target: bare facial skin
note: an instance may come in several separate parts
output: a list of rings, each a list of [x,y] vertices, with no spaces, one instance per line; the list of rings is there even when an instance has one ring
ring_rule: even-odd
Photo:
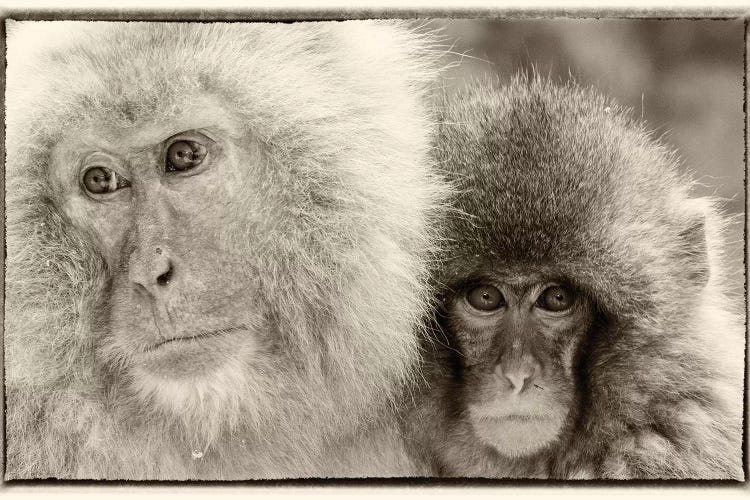
[[[217,106],[208,96],[193,100],[185,115],[168,124],[141,127],[134,133],[125,130],[95,131],[69,139],[53,151],[56,164],[54,182],[59,185],[67,215],[77,224],[92,233],[109,268],[116,270],[112,288],[111,336],[102,348],[107,357],[115,357],[135,367],[137,390],[147,389],[164,378],[180,384],[192,384],[219,376],[233,378],[241,376],[241,367],[264,347],[263,305],[254,301],[260,285],[245,255],[250,250],[236,244],[238,227],[250,230],[257,225],[252,216],[236,209],[243,204],[242,188],[263,163],[259,150],[237,144],[238,129],[227,111],[216,112]],[[225,279],[230,270],[232,279]]]
[[[52,152],[54,164],[52,182],[60,195],[59,203],[73,224],[92,237],[112,274],[107,300],[100,307],[108,316],[108,334],[97,342],[97,359],[110,373],[113,386],[125,397],[152,400],[161,411],[181,419],[190,430],[187,446],[204,452],[223,430],[238,425],[242,414],[251,415],[262,410],[263,401],[237,394],[263,395],[266,384],[283,387],[267,369],[280,341],[275,335],[268,301],[264,296],[256,257],[263,252],[258,236],[267,223],[251,202],[263,203],[266,210],[282,211],[280,197],[273,190],[247,197],[256,190],[253,182],[261,178],[267,161],[259,144],[243,130],[237,118],[213,95],[186,96],[189,105],[168,122],[151,121],[129,128],[106,127],[84,130],[60,142]]]
[[[547,281],[537,276],[503,277],[494,273],[492,278],[468,283],[447,304],[448,322],[463,364],[461,385],[469,419],[474,432],[479,440],[506,457],[529,456],[556,441],[576,400],[576,383],[572,362],[593,320],[592,304],[588,298],[574,288],[559,281]]]

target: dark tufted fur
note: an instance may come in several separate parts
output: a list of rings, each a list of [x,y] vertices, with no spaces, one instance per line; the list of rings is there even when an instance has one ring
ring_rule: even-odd
[[[445,230],[450,243],[445,264],[435,273],[439,285],[449,288],[477,270],[530,266],[564,274],[597,303],[598,322],[578,356],[579,400],[561,442],[531,458],[505,459],[480,444],[462,418],[462,392],[472,390],[461,384],[461,355],[440,347],[447,332],[437,328],[426,366],[432,388],[426,390],[409,425],[414,437],[413,450],[439,474],[466,476],[579,478],[744,478],[741,462],[742,358],[742,323],[735,311],[739,300],[726,294],[721,260],[723,219],[713,199],[691,197],[691,180],[678,170],[677,159],[624,111],[595,92],[572,84],[557,86],[542,79],[517,77],[508,87],[476,84],[446,100],[436,152],[437,160],[457,188],[456,209]]]

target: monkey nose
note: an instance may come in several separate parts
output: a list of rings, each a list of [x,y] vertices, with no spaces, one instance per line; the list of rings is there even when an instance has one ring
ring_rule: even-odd
[[[521,393],[524,389],[527,383],[532,377],[519,373],[508,373],[504,375],[510,383],[512,387],[512,391],[514,395]]]
[[[157,295],[167,289],[174,278],[175,269],[173,261],[169,257],[161,248],[157,248],[157,251],[147,253],[139,251],[133,252],[130,259],[128,272],[130,280],[136,287],[136,289],[142,289],[153,295]]]
[[[498,364],[495,369],[495,375],[506,383],[509,384],[512,391],[512,394],[517,395],[523,392],[533,381],[536,373],[536,368],[530,364],[511,369],[504,369],[502,364]]]

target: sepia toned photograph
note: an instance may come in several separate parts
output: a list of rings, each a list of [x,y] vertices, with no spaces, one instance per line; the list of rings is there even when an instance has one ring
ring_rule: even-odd
[[[626,480],[721,480],[723,485],[744,482],[743,427],[745,368],[745,21],[741,19],[673,19],[441,17],[233,22],[186,20],[93,20],[9,15],[5,20],[5,126],[4,479],[8,485],[49,479],[141,482],[365,479],[374,485],[387,479],[427,485],[490,479],[489,484],[598,484]]]

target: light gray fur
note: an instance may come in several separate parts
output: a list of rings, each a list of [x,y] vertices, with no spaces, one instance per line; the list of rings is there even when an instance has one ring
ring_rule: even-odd
[[[429,154],[432,117],[425,98],[438,70],[433,38],[400,22],[295,23],[291,24],[189,23],[7,22],[7,274],[5,334],[7,406],[7,478],[230,479],[338,476],[387,476],[411,473],[391,418],[405,385],[414,379],[418,355],[418,319],[426,307],[425,269],[436,240],[428,222],[439,210],[445,188],[434,175]],[[241,387],[219,383],[177,395],[186,406],[157,404],[153,394],[118,396],[129,372],[127,361],[107,351],[109,296],[113,270],[106,267],[89,232],[72,223],[64,201],[50,182],[51,149],[80,130],[108,126],[138,130],[140,122],[165,121],[184,105],[184,95],[209,94],[241,116],[245,128],[262,146],[268,166],[248,192],[246,209],[268,230],[233,234],[249,247],[248,264],[257,268],[273,322],[266,326],[283,343]],[[290,196],[289,187],[302,196],[278,212],[262,213],[265,195]],[[201,460],[191,458],[191,443],[202,436],[210,446]]]

